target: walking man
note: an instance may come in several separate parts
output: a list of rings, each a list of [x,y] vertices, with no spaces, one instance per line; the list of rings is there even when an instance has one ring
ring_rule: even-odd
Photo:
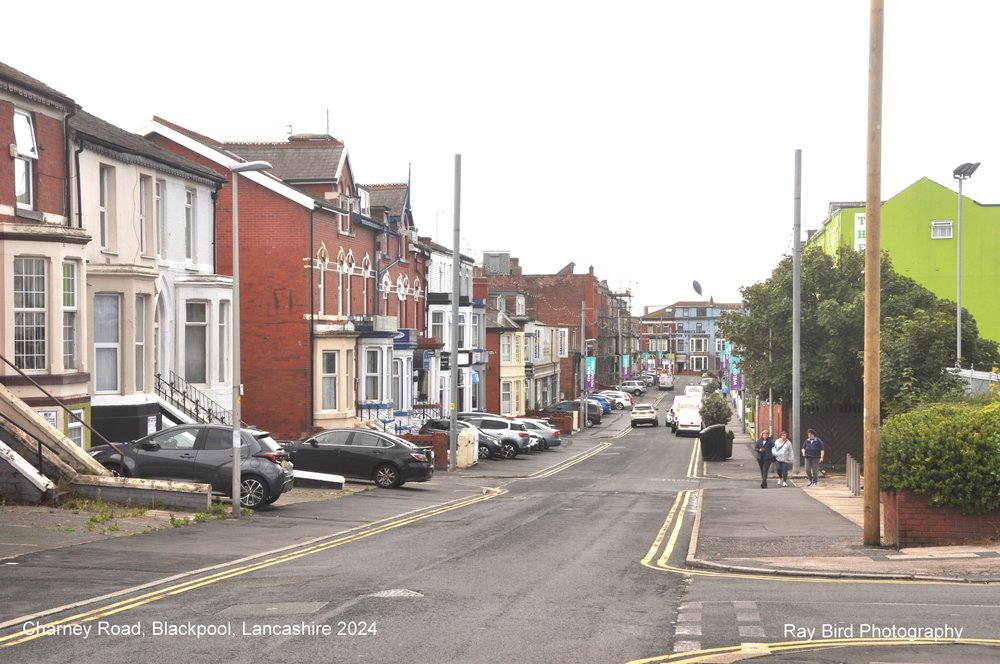
[[[760,436],[754,446],[754,452],[759,464],[761,473],[761,488],[767,488],[767,479],[768,473],[774,458],[773,454],[774,446],[773,438],[771,438],[769,430],[763,429]]]
[[[823,441],[816,436],[816,432],[812,429],[807,429],[807,437],[802,446],[802,453],[805,458],[808,486],[817,486],[819,475],[820,465],[824,459],[825,447]]]

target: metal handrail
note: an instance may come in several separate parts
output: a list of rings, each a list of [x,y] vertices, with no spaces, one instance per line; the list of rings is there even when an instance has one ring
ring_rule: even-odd
[[[232,411],[223,407],[206,394],[172,371],[169,371],[168,378],[164,378],[162,374],[155,374],[154,388],[157,395],[198,422],[212,424],[232,425]],[[241,424],[246,425],[241,419]]]

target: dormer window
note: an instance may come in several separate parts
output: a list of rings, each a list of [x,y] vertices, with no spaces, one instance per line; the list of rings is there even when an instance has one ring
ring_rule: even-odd
[[[525,299],[523,294],[519,294],[516,296],[515,309],[515,315],[520,316],[525,316]]]

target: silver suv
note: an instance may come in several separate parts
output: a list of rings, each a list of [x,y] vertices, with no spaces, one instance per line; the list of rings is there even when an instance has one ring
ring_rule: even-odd
[[[618,389],[632,394],[636,396],[643,394],[647,391],[647,387],[644,381],[630,380],[625,380],[616,388]]]
[[[479,415],[473,416],[465,416],[460,418],[479,428],[481,431],[500,439],[503,449],[502,454],[504,458],[513,458],[518,454],[540,448],[535,436],[529,433],[523,423],[518,422],[501,417]]]

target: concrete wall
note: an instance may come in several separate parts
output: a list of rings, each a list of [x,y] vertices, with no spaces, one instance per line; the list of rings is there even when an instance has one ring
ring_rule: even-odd
[[[200,484],[116,477],[81,476],[71,483],[72,489],[77,494],[94,499],[137,506],[174,508],[190,511],[206,511],[211,503],[211,487],[207,484]]]

